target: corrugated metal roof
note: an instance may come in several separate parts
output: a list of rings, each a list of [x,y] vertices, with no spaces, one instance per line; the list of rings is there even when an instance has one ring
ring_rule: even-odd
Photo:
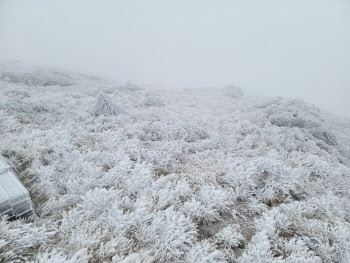
[[[31,211],[33,211],[32,204],[28,190],[24,187],[15,174],[12,170],[11,167],[4,158],[0,155],[0,216],[7,214],[7,215],[12,216],[20,216]]]

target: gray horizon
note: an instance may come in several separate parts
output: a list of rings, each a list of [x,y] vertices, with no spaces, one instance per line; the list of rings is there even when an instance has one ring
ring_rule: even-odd
[[[101,1],[37,0],[26,1],[12,0],[0,0],[0,60],[18,59],[26,63],[66,68],[70,70],[92,74],[114,79],[121,82],[131,80],[142,85],[187,88],[205,87],[220,88],[228,84],[240,86],[247,95],[297,97],[328,111],[350,116],[350,2],[346,0],[293,0],[285,1],[271,0],[261,1],[257,0],[189,1],[182,0],[174,2],[156,0],[148,1],[117,1],[105,0]]]

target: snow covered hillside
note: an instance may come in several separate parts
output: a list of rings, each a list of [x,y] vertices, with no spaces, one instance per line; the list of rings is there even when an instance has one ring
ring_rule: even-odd
[[[38,262],[42,263],[87,262],[144,263],[159,262],[236,262],[241,263],[350,262],[350,118],[332,115],[296,99],[247,97],[236,87],[201,90],[161,90],[138,87],[130,82],[124,85],[72,73],[15,64],[0,65],[0,153],[11,161],[20,172],[20,179],[29,190],[36,210],[36,218],[9,222],[4,218],[0,220],[0,262]]]

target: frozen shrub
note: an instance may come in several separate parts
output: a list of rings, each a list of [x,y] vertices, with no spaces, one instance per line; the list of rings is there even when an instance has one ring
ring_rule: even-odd
[[[14,133],[19,131],[22,127],[21,123],[19,121],[16,117],[12,116],[11,113],[8,113],[2,110],[0,110],[0,134],[10,133]]]
[[[237,263],[249,263],[253,262],[266,263],[290,263],[294,262],[307,263],[317,263],[326,262],[321,260],[314,252],[309,250],[305,243],[301,240],[297,240],[293,238],[289,240],[285,240],[275,246],[274,247],[273,241],[275,241],[268,236],[267,231],[263,231],[254,236],[251,243],[244,252],[242,256],[238,258]]]
[[[135,84],[131,81],[129,81],[131,80],[127,81],[123,87],[131,91],[136,91],[141,89],[140,87]]]
[[[236,191],[240,199],[251,199],[253,198],[264,204],[271,206],[285,201],[291,198],[302,198],[302,190],[298,187],[296,183],[298,179],[298,173],[293,171],[281,161],[271,158],[257,157],[259,158],[252,158],[247,162],[237,158],[236,162],[239,162],[238,166],[234,166],[234,171],[228,172],[223,178],[226,183],[236,188]],[[232,160],[231,162],[227,165],[232,165]]]
[[[105,116],[116,116],[116,115],[124,113],[125,112],[121,109],[111,101],[111,100],[105,93],[101,92],[100,92],[97,97],[97,100],[93,109],[93,115],[98,116],[102,115]]]
[[[144,105],[147,107],[164,107],[165,105],[164,99],[163,101],[159,96],[152,96],[148,95],[144,100]]]
[[[202,187],[201,188],[198,194],[198,198],[200,202],[204,205],[205,205],[207,210],[213,210],[217,212],[218,213],[222,213],[228,211],[230,202],[229,202],[227,193],[220,188],[221,187],[216,187],[212,185],[209,184]]]
[[[337,145],[337,141],[335,135],[330,132],[326,130],[322,127],[317,127],[310,129],[311,134],[318,139],[322,140],[323,141],[327,144],[330,145]]]
[[[193,195],[192,190],[188,182],[180,179],[169,182],[166,177],[160,177],[159,182],[164,186],[152,195],[157,199],[156,208],[163,209],[170,206],[174,206],[176,210],[177,208],[182,208],[184,201],[191,199],[192,195]]]
[[[206,240],[203,240],[191,248],[186,257],[186,261],[184,262],[191,263],[223,263],[227,262],[227,261],[224,254],[219,250],[217,250],[214,244],[212,244]]]
[[[218,211],[215,209],[210,209],[208,208],[199,201],[193,199],[193,200],[184,203],[183,210],[182,208],[183,213],[191,218],[191,219],[199,224],[203,224],[207,226],[212,224],[220,219],[220,215]]]
[[[34,226],[36,225],[30,223],[26,223],[21,220],[10,222],[8,222],[6,217],[2,217],[0,220],[0,262],[14,262],[27,261],[32,254],[33,250],[45,245],[52,240],[55,234],[55,230],[54,227],[49,228],[44,225],[40,227]]]
[[[141,242],[147,247],[157,248],[157,254],[158,262],[172,262],[177,261],[184,257],[191,247],[195,244],[197,233],[195,225],[189,218],[175,211],[173,207],[169,207],[168,209],[155,213],[152,221],[147,225],[145,220],[142,228],[137,235]]]
[[[261,219],[257,221],[257,232],[253,237],[247,249],[239,259],[238,262],[251,262],[255,260],[259,262],[305,262],[309,263],[318,262],[339,262],[344,263],[349,261],[349,256],[348,249],[350,244],[349,233],[349,223],[342,220],[340,215],[333,214],[339,211],[333,204],[337,204],[340,200],[336,197],[332,196],[327,196],[320,199],[312,198],[305,202],[295,202],[288,204],[284,204],[271,210],[263,215]],[[343,209],[348,209],[347,204]]]
[[[174,172],[179,165],[179,161],[176,157],[176,153],[169,150],[172,146],[171,142],[167,143],[163,142],[154,142],[154,146],[150,149],[140,147],[132,150],[130,153],[130,157],[134,160],[140,162],[144,162],[153,163],[155,172],[161,174]]]
[[[34,103],[28,102],[21,100],[6,100],[4,101],[0,101],[0,109],[4,110],[8,112],[12,112],[12,111],[20,113],[26,113],[31,114],[44,113],[49,111],[45,108],[39,105],[35,105]]]
[[[5,90],[5,94],[10,96],[14,96],[22,98],[26,98],[30,97],[29,92],[25,91],[26,90],[14,89],[16,90],[12,89],[7,89],[9,90]]]
[[[176,140],[182,140],[188,142],[193,142],[209,138],[209,134],[205,130],[197,128],[192,127],[187,125],[176,125],[164,122],[158,121],[151,124],[146,125],[144,128],[144,132],[143,139],[148,140],[154,141],[158,141],[169,140],[167,141]]]
[[[243,96],[243,92],[241,88],[233,85],[227,85],[225,88],[225,95],[231,97],[235,98],[239,98],[239,97]]]
[[[134,253],[125,257],[121,257],[117,255],[112,258],[112,262],[115,263],[136,263],[140,262],[145,263],[154,263],[155,261],[154,255],[153,257],[152,255],[152,251],[143,251],[140,253]]]
[[[88,262],[91,257],[88,253],[87,249],[83,249],[79,251],[72,256],[70,257],[67,255],[54,249],[51,251],[47,251],[43,253],[38,254],[35,261],[31,261],[28,263],[84,263]]]
[[[239,225],[230,225],[224,228],[215,235],[217,245],[225,249],[231,249],[237,247],[242,247],[242,242],[244,241],[244,237],[242,235],[239,230]]]
[[[73,85],[75,83],[72,78],[65,74],[64,73],[52,70],[39,68],[35,68],[28,71],[15,70],[13,71],[4,71],[0,72],[0,80],[13,83],[19,83],[24,84],[30,86],[63,86],[61,87]]]

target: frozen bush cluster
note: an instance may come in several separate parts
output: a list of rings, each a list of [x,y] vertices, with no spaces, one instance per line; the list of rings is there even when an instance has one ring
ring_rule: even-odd
[[[6,79],[0,80],[0,153],[9,159],[18,171],[20,179],[29,190],[35,206],[37,216],[28,221],[8,221],[4,217],[0,222],[0,262],[111,262],[115,263],[158,262],[228,262],[232,263],[269,262],[281,263],[302,262],[350,262],[350,193],[350,119],[321,111],[299,100],[256,98],[240,95],[232,104],[232,97],[216,91],[189,89],[185,91],[147,88],[139,89],[130,84],[121,87],[112,82],[78,76],[72,86],[46,86],[42,81],[33,86],[30,82],[13,83]],[[12,67],[2,66],[1,72],[15,72]],[[18,66],[17,72],[26,72]],[[13,73],[20,79],[22,73]],[[122,114],[121,106],[128,113]]]
[[[176,125],[164,122],[158,121],[151,124],[146,125],[144,128],[144,134],[141,138],[153,141],[161,141],[165,140],[169,141],[174,140],[181,140],[187,142],[194,142],[198,140],[203,140],[209,138],[209,134],[205,130],[198,128],[192,127],[188,125]]]
[[[332,195],[327,195],[319,198],[312,198],[307,202],[301,202],[297,201],[289,204],[283,204],[265,213],[261,219],[257,220],[257,228],[258,232],[253,237],[251,242],[238,262],[254,262],[252,261],[264,262],[345,262],[349,261],[350,233],[348,232],[349,224],[348,220],[349,212],[349,204],[342,203],[343,201]]]
[[[87,249],[83,249],[71,256],[68,256],[65,254],[56,250],[49,250],[38,254],[36,259],[34,260],[36,261],[27,261],[30,263],[84,263],[89,262],[89,261],[91,257],[88,253]]]
[[[147,107],[163,107],[165,106],[165,102],[164,101],[161,97],[157,96],[155,96],[147,95],[144,100],[144,105]]]
[[[9,112],[25,113],[32,114],[37,114],[44,113],[48,111],[47,109],[39,105],[35,105],[34,103],[28,102],[21,100],[17,99],[19,100],[0,100],[0,109]]]
[[[243,92],[241,88],[233,85],[227,85],[225,88],[225,95],[231,97],[235,98],[239,98],[239,97],[243,96]]]
[[[28,66],[24,68],[16,63],[13,63],[10,68],[8,65],[0,65],[1,72],[0,73],[0,80],[12,83],[23,84],[29,86],[70,86],[76,83],[71,76],[67,73],[60,71],[38,67],[28,67]]]
[[[23,220],[17,221],[8,222],[6,217],[0,218],[0,262],[15,262],[19,260],[25,262],[32,256],[33,250],[37,250],[43,245],[47,244],[52,241],[55,234],[57,230],[52,226],[50,227],[43,225],[39,227],[36,226],[32,223],[25,223]]]
[[[140,87],[131,81],[130,80],[126,82],[123,86],[123,88],[124,88],[131,91],[137,91],[141,89]]]

